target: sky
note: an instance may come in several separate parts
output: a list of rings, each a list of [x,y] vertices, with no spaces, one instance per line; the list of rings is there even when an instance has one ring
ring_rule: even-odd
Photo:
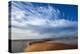
[[[11,18],[10,16],[11,21],[11,25],[9,25],[12,30],[11,29],[12,35],[12,39],[37,39],[52,38],[67,37],[72,37],[77,36],[77,35],[78,31],[77,33],[78,27],[77,29],[78,25],[77,27],[78,23],[78,19],[77,14],[78,16],[77,11],[78,13],[77,8],[77,6],[76,5],[72,5],[58,4],[42,3],[29,2],[15,1],[11,1],[13,2],[9,2],[9,11]]]

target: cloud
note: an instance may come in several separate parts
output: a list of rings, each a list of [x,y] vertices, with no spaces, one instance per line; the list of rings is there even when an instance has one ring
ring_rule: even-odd
[[[12,2],[12,7],[11,11],[12,9],[11,16],[11,21],[12,35],[13,40],[14,39],[18,38],[16,39],[20,38],[18,39],[26,39],[24,38],[28,39],[32,38],[30,39],[43,38],[52,38],[64,36],[76,36],[77,34],[77,21],[68,20],[64,18],[64,14],[66,13],[62,14],[61,11],[57,8],[50,6],[52,5],[43,6],[39,5],[37,6],[32,3],[17,2]],[[62,15],[62,19],[61,17]]]
[[[40,30],[40,31],[39,30],[35,30],[35,29],[20,30],[22,29],[12,28],[12,34],[11,35],[13,36],[11,38],[12,40],[16,40],[17,39],[18,40],[18,39],[46,39],[46,38],[74,37],[77,36],[77,31],[74,30],[73,32],[72,30],[69,31],[69,30],[66,31],[66,30],[63,30],[63,31],[58,31],[56,32],[52,29],[53,31],[50,30],[50,31],[48,31],[44,29],[44,30]],[[42,31],[41,33],[40,31]],[[55,30],[57,30],[55,29]],[[67,34],[67,33],[69,33]],[[44,30],[45,30],[45,31]]]

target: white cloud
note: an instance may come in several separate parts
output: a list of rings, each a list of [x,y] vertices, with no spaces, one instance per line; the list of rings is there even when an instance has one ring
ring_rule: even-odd
[[[77,36],[77,31],[61,31],[57,33],[53,32],[54,33],[44,33],[46,32],[40,33],[38,29],[38,33],[37,31],[29,30],[31,29],[23,30],[15,28],[12,28],[11,32],[12,30],[12,32],[11,36],[12,34],[11,39],[14,40],[18,40],[31,39],[40,39],[53,38],[66,37],[68,37],[73,36],[71,37]],[[68,33],[68,34],[67,35],[67,33]]]
[[[11,16],[12,21],[12,25],[21,26],[22,27],[26,27],[27,23],[28,24],[36,26],[45,26],[58,27],[63,27],[72,26],[78,23],[74,21],[65,20],[67,19],[64,18],[60,18],[61,13],[59,9],[54,8],[49,5],[46,7],[42,6],[38,7],[34,7],[31,3],[27,4],[26,3],[26,7],[24,7],[25,5],[19,2],[18,3],[20,4],[18,4],[14,2],[13,1],[12,10],[11,14],[12,12],[12,18]],[[28,20],[26,20],[22,19],[24,18]],[[41,13],[40,14],[40,12],[41,12]],[[27,17],[27,15],[28,15],[28,16]],[[62,14],[62,16],[63,16],[63,15]],[[51,21],[51,19],[52,19],[52,20]],[[20,22],[19,23],[19,21],[20,21]]]
[[[12,40],[25,39],[40,39],[51,38],[51,37],[45,34],[40,34],[39,32],[30,30],[22,30],[14,28],[13,27],[11,32],[12,32],[11,36],[12,34],[11,38]]]
[[[70,27],[74,27],[78,24],[77,23],[76,21],[67,20],[64,18],[60,18],[61,14],[60,10],[56,8],[54,8],[49,5],[48,6],[48,7],[39,6],[41,7],[37,6],[39,7],[35,7],[30,3],[26,3],[28,4],[24,5],[21,3],[18,4],[14,2],[12,5],[12,9],[11,16],[12,14],[11,20],[12,24],[12,39],[34,39],[45,38],[49,38],[62,36],[67,35],[67,31],[63,32],[64,31],[60,31],[57,35],[56,31],[55,33],[45,33],[45,31],[43,33],[43,34],[38,31],[43,30],[41,31],[45,30],[46,29],[42,29],[45,28],[47,29],[48,26],[48,30],[50,28],[54,29],[54,28],[62,28],[67,27],[65,28]],[[77,30],[75,31],[68,31],[69,35],[74,35],[75,34]],[[26,28],[24,30],[20,28]],[[16,26],[15,29],[13,26]],[[31,24],[32,26],[33,27],[30,26]],[[34,27],[33,26],[35,26],[35,30]],[[63,14],[62,16],[64,16]],[[56,29],[57,30],[59,29]]]
[[[75,21],[71,21],[63,19],[59,19],[59,20],[50,21],[50,25],[53,27],[67,27],[74,26],[78,23]]]

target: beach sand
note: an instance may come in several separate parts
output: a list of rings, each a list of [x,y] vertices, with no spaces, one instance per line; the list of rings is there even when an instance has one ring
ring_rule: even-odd
[[[50,43],[46,41],[45,42],[41,42],[37,43],[39,42],[35,43],[31,43],[33,44],[27,46],[24,50],[24,52],[28,52],[41,51],[47,51],[54,50],[58,50],[71,49],[77,49],[78,48],[77,45],[66,44],[62,43],[58,43],[52,42],[54,43]]]

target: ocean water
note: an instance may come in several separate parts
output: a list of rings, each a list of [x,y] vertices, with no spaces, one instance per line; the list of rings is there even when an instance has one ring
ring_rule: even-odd
[[[20,52],[24,52],[24,48],[28,45],[26,45],[27,41],[25,40],[12,40],[12,44],[11,42],[12,46],[12,51],[13,53]]]

